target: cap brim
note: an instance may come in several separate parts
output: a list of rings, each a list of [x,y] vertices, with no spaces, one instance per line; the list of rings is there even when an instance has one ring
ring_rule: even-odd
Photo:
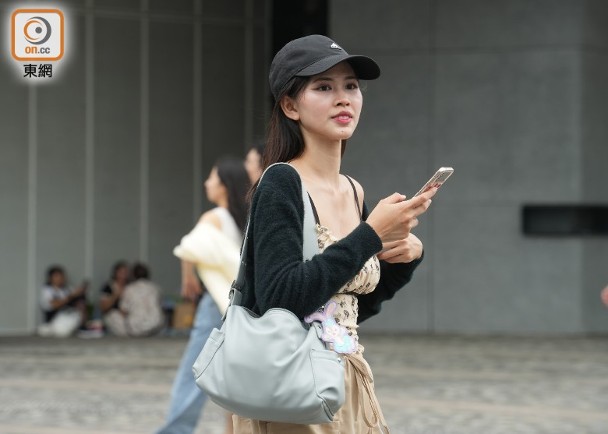
[[[340,55],[329,56],[318,61],[304,68],[295,75],[305,77],[316,75],[326,71],[341,62],[346,60],[351,65],[358,79],[369,80],[377,79],[380,75],[380,69],[374,60],[366,56],[356,55],[338,54]]]

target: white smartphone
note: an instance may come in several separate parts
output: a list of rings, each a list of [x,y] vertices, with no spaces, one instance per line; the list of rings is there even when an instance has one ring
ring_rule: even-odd
[[[416,194],[414,197],[419,195],[431,188],[435,187],[438,188],[451,176],[454,171],[454,169],[450,167],[440,167],[437,171],[425,184]]]

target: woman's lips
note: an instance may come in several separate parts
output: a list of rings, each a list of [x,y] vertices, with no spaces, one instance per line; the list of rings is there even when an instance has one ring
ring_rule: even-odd
[[[352,116],[348,113],[341,113],[337,115],[332,118],[337,122],[342,124],[346,124],[350,122],[352,120]]]

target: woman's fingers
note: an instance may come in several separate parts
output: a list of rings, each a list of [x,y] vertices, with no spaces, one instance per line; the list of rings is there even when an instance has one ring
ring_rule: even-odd
[[[406,196],[396,192],[391,195],[379,201],[382,203],[391,204],[393,204],[403,202],[406,198]]]
[[[377,255],[378,259],[391,263],[407,263],[421,256],[423,247],[422,243],[414,234],[409,234],[406,238],[401,240],[384,243],[382,252]]]
[[[182,296],[192,300],[202,293],[202,289],[197,281],[187,280],[182,284]]]
[[[419,215],[426,211],[431,203],[431,199],[437,191],[435,187],[411,199],[404,201],[404,208],[411,209],[415,211]]]
[[[376,256],[380,260],[388,261],[392,258],[400,254],[397,252],[395,248],[390,248],[392,249],[384,250]]]
[[[399,193],[395,193],[381,200],[369,216],[367,222],[376,232],[384,242],[397,240],[407,238],[411,229],[415,228],[419,223],[417,217],[425,212],[430,205],[431,199],[438,189],[433,188],[411,199],[407,200],[405,196]]]
[[[394,247],[381,253],[377,255],[378,259],[391,263],[402,262],[410,262],[407,260],[407,252],[405,248],[398,246],[399,247]]]
[[[383,243],[383,252],[391,249],[399,245],[399,243],[403,240],[394,240],[396,241],[391,241]]]

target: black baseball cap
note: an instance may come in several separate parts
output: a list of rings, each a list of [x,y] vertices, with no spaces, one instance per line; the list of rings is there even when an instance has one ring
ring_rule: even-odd
[[[270,67],[269,79],[270,89],[276,100],[286,85],[294,76],[306,77],[315,75],[323,72],[343,61],[348,61],[359,79],[372,80],[380,77],[380,68],[373,59],[360,55],[350,55],[334,41],[324,35],[311,35],[293,40],[286,44],[275,56]]]

